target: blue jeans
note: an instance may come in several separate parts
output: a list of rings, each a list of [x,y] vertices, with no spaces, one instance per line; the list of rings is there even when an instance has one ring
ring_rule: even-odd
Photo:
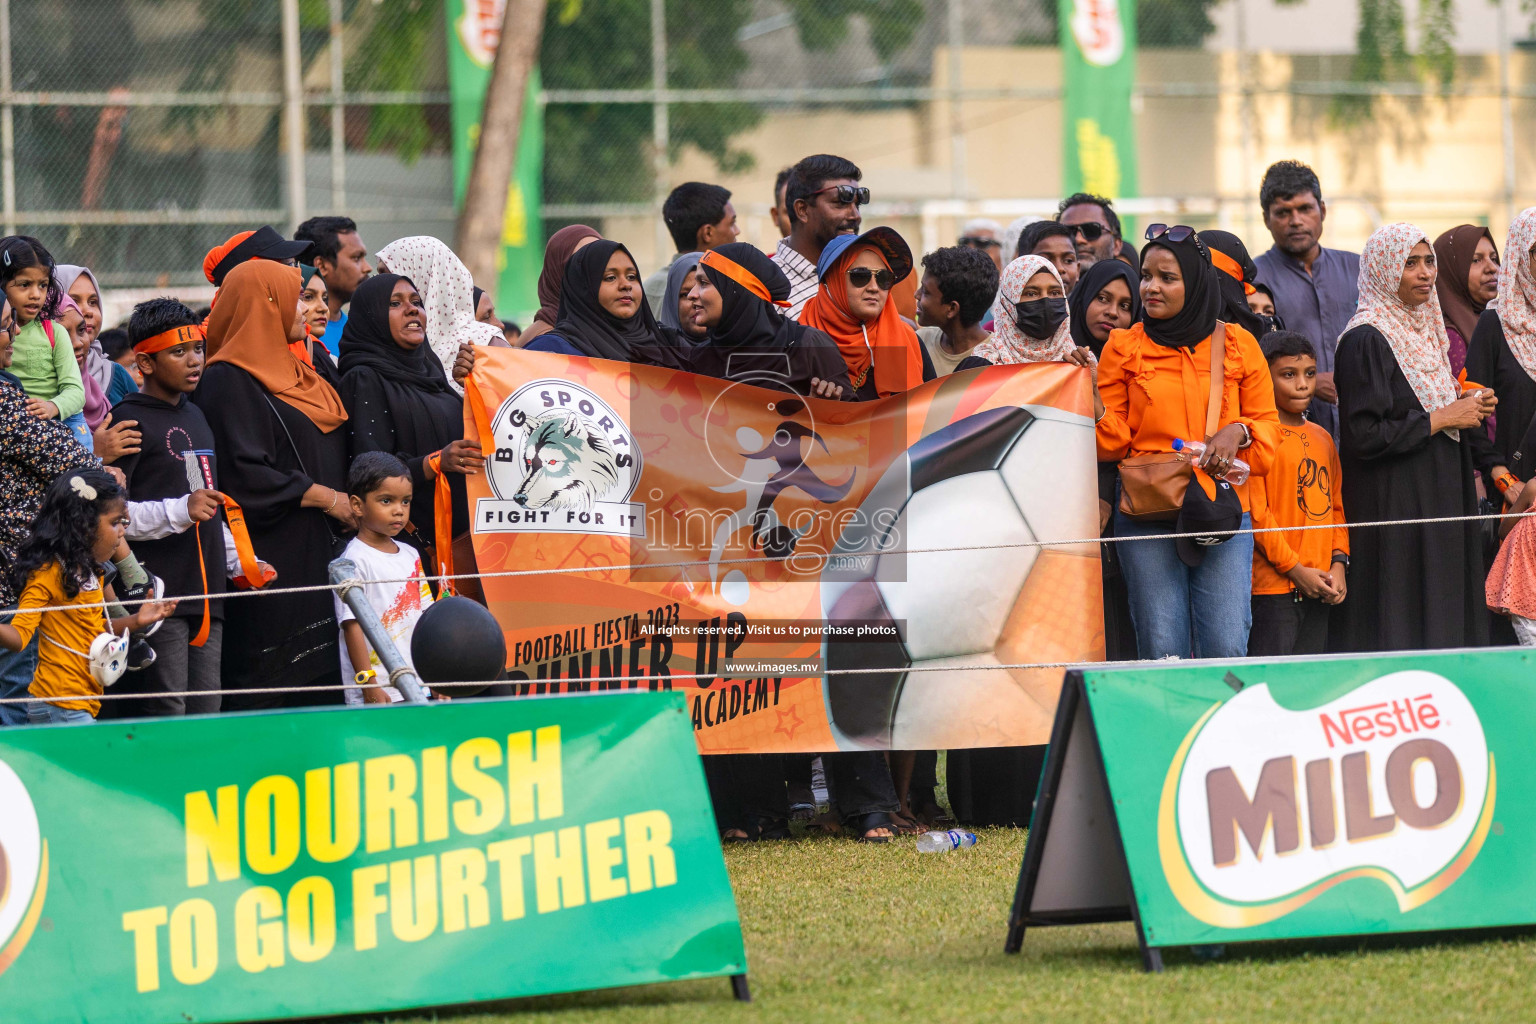
[[[66,418],[62,422],[70,428],[76,439],[87,451],[94,453],[94,445],[93,436],[82,411]]]
[[[0,698],[22,698],[28,696],[29,687],[37,666],[38,645],[40,632],[35,630],[29,642],[20,652],[0,651]],[[0,726],[28,725],[27,704],[0,704]],[[0,614],[0,621],[8,622],[15,610],[9,610]]]
[[[1207,549],[1200,567],[1187,567],[1179,557],[1174,540],[1131,540],[1119,543],[1117,549],[1127,587],[1140,658],[1245,658],[1252,619],[1251,611],[1253,534],[1240,534]],[[1116,537],[1155,537],[1175,532],[1172,523],[1136,523],[1117,511],[1114,519]],[[1245,512],[1241,528],[1251,529],[1251,518]]]
[[[63,708],[51,703],[40,701],[34,701],[27,705],[30,724],[36,725],[57,724],[89,724],[96,720],[88,710]]]

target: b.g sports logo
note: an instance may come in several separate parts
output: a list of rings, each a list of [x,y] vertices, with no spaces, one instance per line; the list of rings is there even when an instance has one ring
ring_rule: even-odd
[[[23,950],[37,925],[45,898],[48,873],[48,853],[46,841],[41,838],[34,806],[26,789],[17,775],[6,763],[0,760],[0,974],[9,968]]]
[[[1415,669],[1382,676],[1322,706],[1300,711],[1279,707],[1265,684],[1251,686],[1206,713],[1184,739],[1166,775],[1159,808],[1158,843],[1163,872],[1180,905],[1197,919],[1219,928],[1247,928],[1276,920],[1350,879],[1374,879],[1388,888],[1405,914],[1443,893],[1476,858],[1490,829],[1496,798],[1496,770],[1476,710],[1455,684],[1436,674]]]
[[[591,391],[566,381],[545,379],[524,384],[501,405],[491,423],[492,447],[487,463],[488,480],[495,497],[477,501],[474,522],[474,532],[560,532],[644,537],[646,532],[645,505],[628,501],[639,480],[642,456],[625,421]]]

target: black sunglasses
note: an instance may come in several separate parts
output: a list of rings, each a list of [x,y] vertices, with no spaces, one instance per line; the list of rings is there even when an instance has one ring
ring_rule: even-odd
[[[1073,225],[1066,225],[1075,231],[1082,234],[1085,240],[1091,243],[1101,238],[1109,229],[1105,226],[1096,222],[1087,222]]]
[[[1177,244],[1192,239],[1197,250],[1208,262],[1211,258],[1208,249],[1198,236],[1195,229],[1187,225],[1178,225],[1170,226],[1159,222],[1148,226],[1144,236],[1148,242],[1165,241]]]
[[[967,247],[983,249],[995,247],[1001,248],[1001,242],[996,239],[980,236],[963,236],[958,239],[958,245]]]
[[[883,291],[889,291],[894,283],[894,273],[888,269],[883,269],[876,271],[866,267],[856,267],[848,270],[847,275],[850,282],[855,288],[862,288],[867,286],[872,278],[879,289]]]
[[[1147,241],[1154,241],[1165,237],[1169,241],[1176,243],[1183,242],[1195,234],[1195,229],[1187,225],[1177,225],[1171,226],[1161,223],[1156,223],[1148,226],[1144,236]]]
[[[843,184],[822,188],[809,195],[813,196],[828,192],[835,192],[834,199],[837,204],[842,205],[854,204],[861,205],[867,205],[871,200],[870,190],[866,187],[859,187]]]

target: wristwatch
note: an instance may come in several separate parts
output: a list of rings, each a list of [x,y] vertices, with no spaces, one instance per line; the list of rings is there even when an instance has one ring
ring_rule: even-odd
[[[376,671],[372,669],[357,672],[354,677],[354,685],[363,686],[369,684],[376,676]]]

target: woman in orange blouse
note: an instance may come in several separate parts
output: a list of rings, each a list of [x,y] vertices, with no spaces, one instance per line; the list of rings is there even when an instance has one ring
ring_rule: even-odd
[[[1141,322],[1111,333],[1100,361],[1096,380],[1105,411],[1096,429],[1099,460],[1113,462],[1141,454],[1172,452],[1174,439],[1207,441],[1207,450],[1194,475],[1208,495],[1216,494],[1214,479],[1225,476],[1236,458],[1248,463],[1252,476],[1265,474],[1278,440],[1278,419],[1267,363],[1253,335],[1233,324],[1224,325],[1224,385],[1216,435],[1205,439],[1206,408],[1210,393],[1211,340],[1219,320],[1222,299],[1209,252],[1186,226],[1160,230],[1159,224],[1147,232],[1151,242],[1143,249],[1140,291],[1144,310]],[[1116,509],[1114,534],[1124,539],[1117,548],[1127,584],[1140,657],[1242,657],[1246,654],[1251,618],[1252,534],[1242,533],[1208,547],[1168,540],[1176,524],[1135,522]],[[1234,487],[1242,508],[1241,528],[1251,529],[1247,483]]]

